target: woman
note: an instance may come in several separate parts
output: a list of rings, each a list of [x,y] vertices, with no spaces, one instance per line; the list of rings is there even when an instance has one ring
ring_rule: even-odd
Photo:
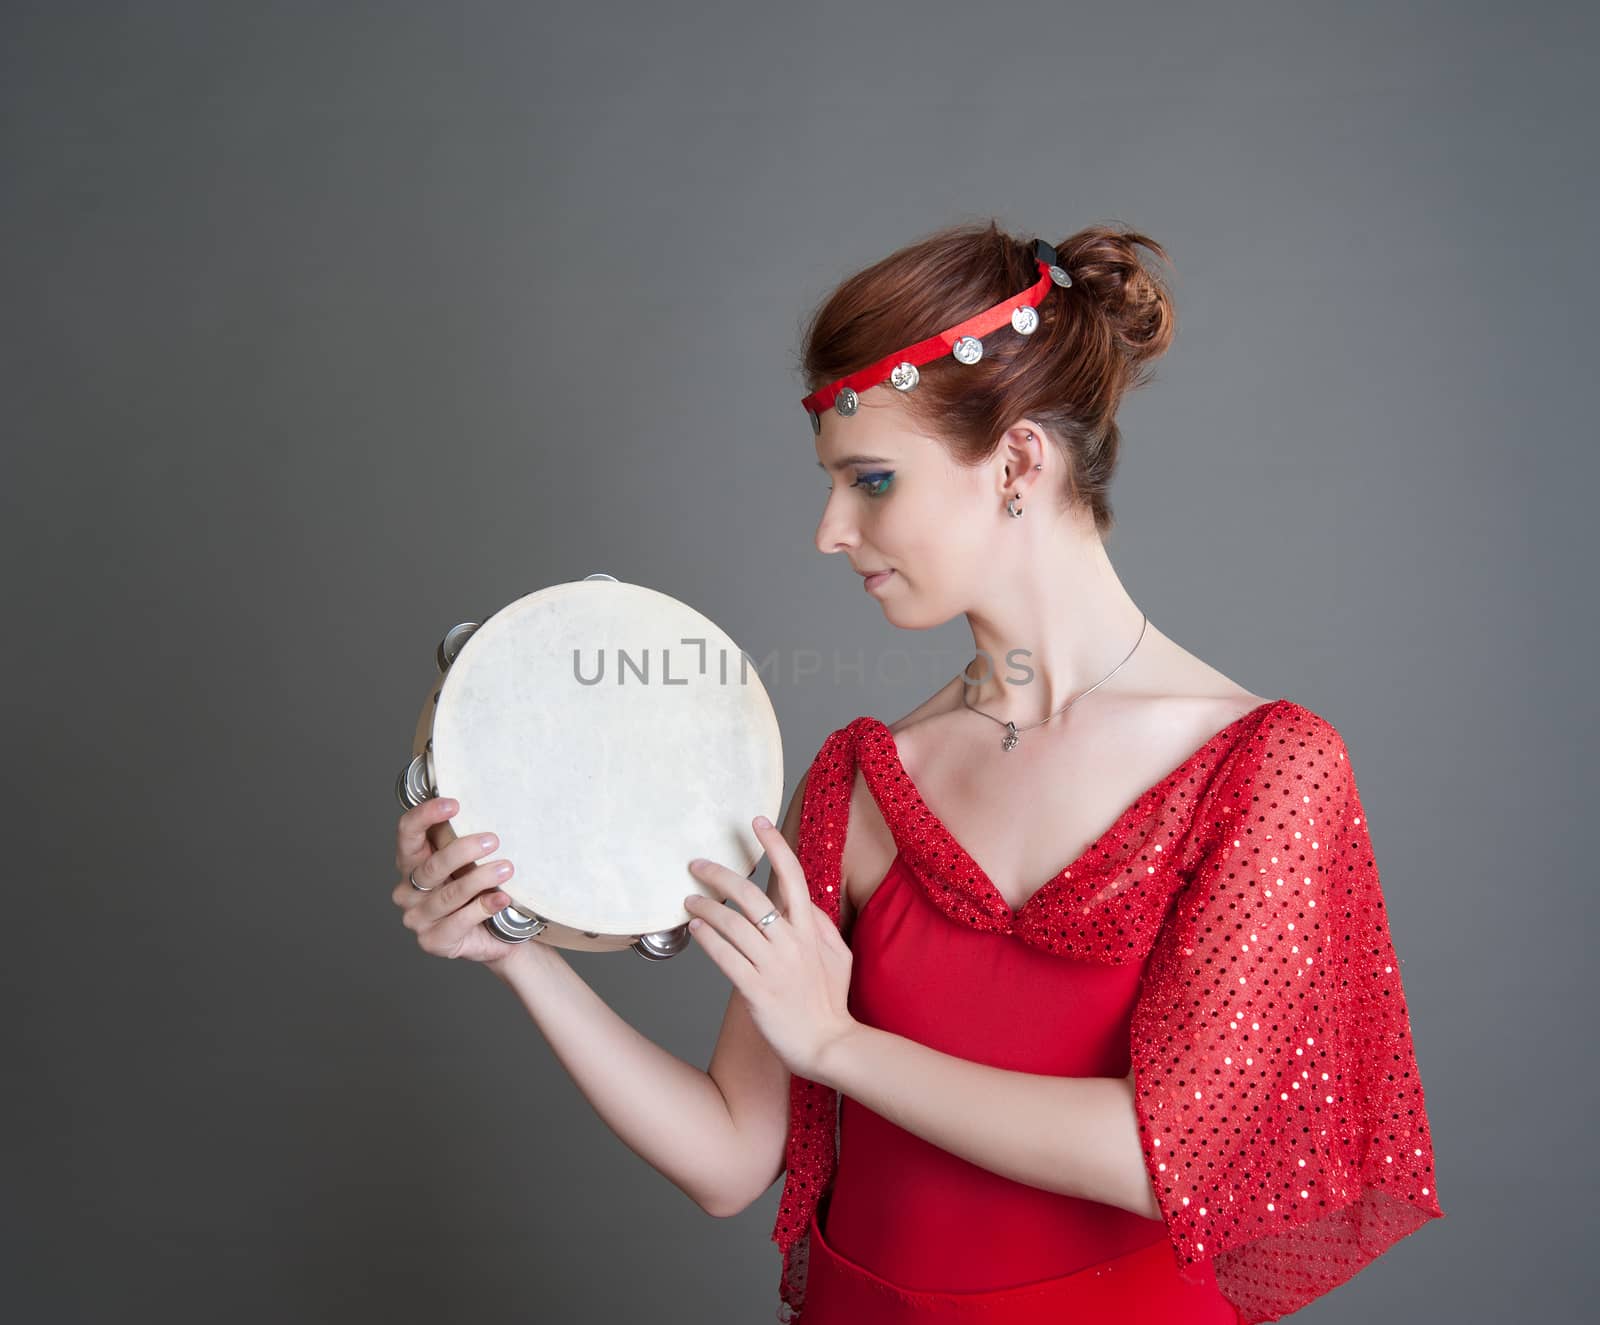
[[[432,849],[426,832],[454,809],[431,801],[401,816],[395,900],[425,951],[483,961],[515,989],[564,1065],[613,1131],[712,1214],[738,1213],[785,1175],[775,1236],[783,1256],[780,1316],[816,1325],[937,1321],[1253,1322],[1276,1319],[1333,1288],[1442,1209],[1399,971],[1348,752],[1333,725],[1296,702],[1253,694],[1171,641],[1137,608],[1106,557],[1121,400],[1173,338],[1171,296],[1137,251],[1167,255],[1146,236],[1095,226],[1057,245],[1010,237],[992,224],[947,228],[856,274],[827,298],[806,331],[803,362],[818,463],[833,480],[815,543],[847,560],[895,626],[923,630],[964,614],[976,645],[972,664],[896,723],[861,716],[830,734],[793,795],[781,830],[756,823],[773,868],[766,892],[717,862],[693,862],[692,876],[732,908],[692,894],[695,938],[735,986],[709,1071],[703,1073],[644,1039],[602,1003],[551,946],[501,946],[480,923],[509,899],[495,892],[491,839]]]

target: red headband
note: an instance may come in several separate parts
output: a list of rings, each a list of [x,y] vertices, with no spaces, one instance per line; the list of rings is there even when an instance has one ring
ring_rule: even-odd
[[[1040,279],[1026,290],[924,340],[888,355],[866,368],[834,381],[807,396],[801,403],[810,417],[814,433],[820,433],[820,412],[832,405],[843,417],[857,413],[858,393],[888,380],[900,391],[910,391],[919,381],[918,367],[949,351],[960,363],[976,364],[984,353],[981,337],[1009,322],[1015,331],[1030,336],[1040,323],[1036,309],[1053,285],[1071,286],[1071,276],[1058,264],[1055,249],[1043,240],[1035,241],[1035,257],[1041,272]]]

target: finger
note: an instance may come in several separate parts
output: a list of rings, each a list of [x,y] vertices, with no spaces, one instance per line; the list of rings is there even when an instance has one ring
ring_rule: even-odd
[[[461,907],[420,930],[418,934],[418,946],[432,955],[453,958],[459,955],[478,927],[490,916],[511,902],[508,895],[491,886],[471,898]]]
[[[392,899],[402,910],[412,910],[422,906],[431,897],[437,897],[443,883],[463,867],[459,865],[452,866],[452,859],[459,859],[462,852],[468,850],[473,839],[458,840],[445,844],[411,870],[395,886],[391,893]],[[450,856],[444,854],[446,850],[454,848]]]
[[[467,870],[424,895],[419,895],[419,901],[410,906],[404,919],[408,928],[423,929],[438,922],[458,909],[480,892],[503,885],[514,872],[511,861],[502,859],[488,861]]]
[[[483,833],[455,839],[436,851],[424,861],[411,876],[424,890],[437,891],[455,875],[495,849],[499,845],[498,838],[492,833]]]
[[[407,810],[400,816],[397,833],[397,849],[396,868],[401,873],[407,873],[431,854],[432,850],[427,834],[430,827],[446,820],[460,808],[454,799],[433,797]]]
[[[690,929],[691,934],[699,935],[707,928],[712,929],[726,946],[752,966],[758,965],[764,951],[770,955],[771,949],[769,936],[749,920],[740,909],[722,904],[715,899],[707,899],[696,896],[689,901],[687,907],[693,919],[697,919],[702,923]],[[772,909],[769,904],[756,914],[762,914]]]
[[[690,925],[690,935],[702,948],[713,962],[748,999],[750,995],[746,985],[755,968],[740,948],[726,937],[724,930],[705,915],[707,911],[727,912],[728,908],[719,904],[707,904],[696,917],[702,923]],[[731,916],[739,924],[749,928],[748,923]]]
[[[809,935],[813,927],[811,912],[813,905],[803,868],[780,830],[763,816],[752,821],[758,838],[765,850],[773,872],[778,878],[781,910],[799,935]]]
[[[754,922],[774,909],[784,912],[784,906],[749,879],[738,874],[732,869],[714,861],[703,861],[689,868],[695,878],[707,884],[718,895],[708,900],[715,906],[719,896],[734,902],[738,914],[754,927]],[[753,936],[766,940],[776,938],[772,933]],[[703,916],[712,908],[708,906],[694,912]],[[716,909],[726,911],[726,907],[717,906]]]

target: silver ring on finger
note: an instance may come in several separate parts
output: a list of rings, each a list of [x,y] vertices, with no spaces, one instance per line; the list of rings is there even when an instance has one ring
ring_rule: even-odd
[[[754,922],[760,927],[765,927],[769,925],[779,918],[779,911],[775,908]]]
[[[424,886],[418,883],[415,878],[415,869],[413,869],[408,876],[411,887],[419,892],[423,893],[432,892],[437,885],[432,887]]]

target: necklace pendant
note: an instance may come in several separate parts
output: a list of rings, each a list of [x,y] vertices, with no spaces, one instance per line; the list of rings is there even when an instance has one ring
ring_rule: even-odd
[[[1006,725],[1007,731],[1002,740],[1002,751],[1009,751],[1017,745],[1020,739],[1017,733],[1014,723],[1007,721]]]

